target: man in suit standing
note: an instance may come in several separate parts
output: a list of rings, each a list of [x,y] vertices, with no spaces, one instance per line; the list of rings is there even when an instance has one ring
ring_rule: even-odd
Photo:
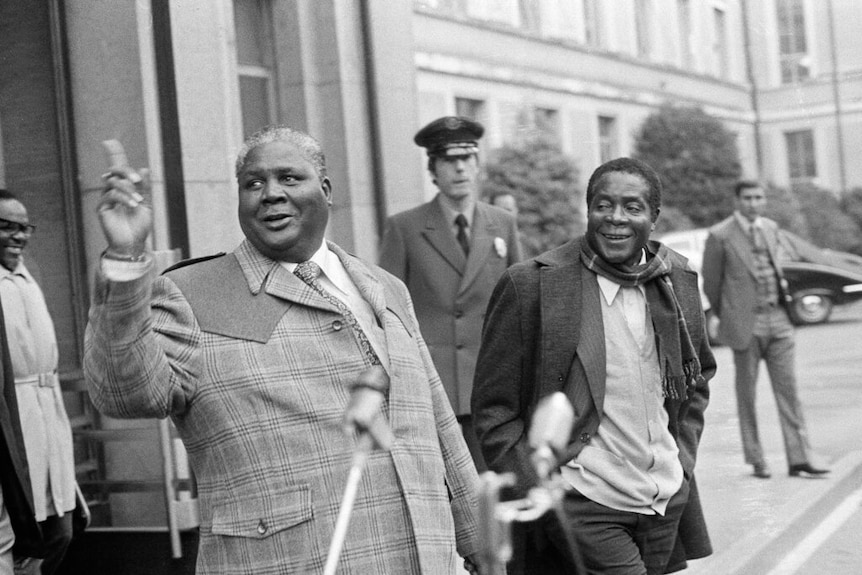
[[[562,503],[564,523],[551,513],[517,531],[514,541],[517,551],[508,573],[579,574],[577,557],[581,557],[587,573],[654,575],[685,567],[685,560],[709,555],[711,548],[695,485],[694,468],[715,361],[706,337],[697,279],[684,257],[649,238],[660,210],[661,185],[657,174],[647,164],[623,157],[601,165],[590,177],[586,194],[588,209],[586,234],[533,259],[510,267],[496,286],[489,305],[477,367],[472,406],[476,427],[488,465],[495,472],[514,472],[518,479],[516,495],[523,495],[538,479],[530,458],[527,427],[540,399],[562,391],[574,407],[575,421],[566,452],[557,454],[563,481],[569,486]]]
[[[172,417],[183,440],[197,481],[201,512],[197,573],[315,573],[323,570],[354,453],[369,437],[390,450],[369,452],[338,565],[344,573],[453,573],[458,567],[458,555],[467,558],[477,552],[477,474],[419,330],[405,285],[391,275],[352,256],[324,238],[333,194],[320,144],[309,135],[283,127],[269,127],[247,139],[236,162],[240,224],[246,238],[233,253],[186,262],[151,281],[152,259],[145,248],[152,220],[146,179],[120,165],[111,169],[98,210],[108,246],[102,258],[87,330],[84,367],[94,405],[107,414],[120,417]],[[350,388],[374,387],[383,395],[380,407],[353,409]],[[387,386],[363,375],[369,370],[386,374]],[[379,430],[381,421],[395,436],[388,442]],[[344,424],[363,433],[345,433]]]
[[[734,353],[737,405],[745,462],[753,466],[753,475],[767,480],[771,474],[759,437],[756,415],[756,385],[760,360],[765,360],[778,408],[790,476],[821,475],[829,471],[814,465],[796,383],[794,349],[794,329],[790,321],[787,308],[789,296],[780,266],[778,224],[762,216],[766,203],[765,191],[758,182],[741,180],[735,187],[735,213],[712,227],[706,242],[702,269],[705,293],[710,303],[719,341],[731,347]]]
[[[428,171],[440,192],[429,202],[391,217],[387,222],[380,251],[379,265],[405,282],[413,300],[419,324],[475,462],[482,472],[485,468],[470,417],[470,400],[483,319],[490,295],[496,282],[508,266],[522,259],[515,217],[502,209],[477,201],[479,172],[478,141],[485,130],[481,124],[467,118],[450,116],[434,120],[416,133],[414,142],[428,151]]]
[[[0,562],[0,575],[13,575],[14,557],[43,557],[42,538],[33,510],[32,493],[27,466],[24,441],[20,423],[14,379],[7,342],[2,304],[0,304],[0,395],[0,488]]]

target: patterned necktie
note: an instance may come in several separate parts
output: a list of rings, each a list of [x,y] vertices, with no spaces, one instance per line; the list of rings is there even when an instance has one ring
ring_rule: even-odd
[[[381,362],[366,334],[362,329],[357,319],[344,302],[327,291],[323,287],[317,279],[321,271],[320,267],[314,261],[306,261],[297,265],[293,273],[337,308],[345,319],[353,332],[361,349],[372,365],[381,365]]]
[[[457,234],[456,238],[466,256],[469,255],[470,247],[466,232],[466,228],[469,226],[466,218],[463,214],[458,214],[455,219],[455,222],[458,228]]]

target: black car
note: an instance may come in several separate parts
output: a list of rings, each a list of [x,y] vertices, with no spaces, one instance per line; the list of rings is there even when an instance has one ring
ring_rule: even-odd
[[[782,259],[781,266],[788,283],[793,302],[790,311],[792,321],[798,325],[822,323],[828,320],[835,305],[840,305],[862,300],[862,257],[848,253],[819,248],[795,235],[781,230]],[[705,228],[667,233],[659,238],[661,242],[688,258],[693,268],[700,273],[704,246],[709,231]],[[710,306],[702,292],[705,309]]]

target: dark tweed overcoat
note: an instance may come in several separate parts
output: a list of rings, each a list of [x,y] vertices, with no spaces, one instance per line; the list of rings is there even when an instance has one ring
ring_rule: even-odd
[[[594,276],[580,261],[580,242],[579,238],[528,261],[512,266],[499,282],[489,304],[477,367],[472,404],[475,424],[489,469],[499,472],[516,472],[521,490],[535,484],[536,478],[530,462],[527,432],[532,413],[541,397],[562,390],[573,404],[576,418],[568,448],[561,461],[567,461],[576,456],[596,432],[602,415],[605,388],[606,364],[599,288]],[[669,428],[679,447],[679,456],[686,478],[691,482],[692,494],[679,531],[678,543],[670,569],[680,568],[686,558],[702,557],[712,552],[694,481],[695,460],[709,394],[707,381],[715,374],[715,361],[706,337],[696,274],[688,267],[685,258],[674,252],[671,280],[687,321],[693,344],[699,353],[704,379],[684,402],[668,398],[664,403],[670,417]]]

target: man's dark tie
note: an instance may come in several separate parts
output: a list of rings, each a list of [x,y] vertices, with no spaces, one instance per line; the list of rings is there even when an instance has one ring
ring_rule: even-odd
[[[323,288],[323,287],[317,279],[321,271],[320,267],[313,261],[306,261],[299,264],[294,271],[294,274],[316,291],[328,301],[337,307],[340,312],[347,322],[353,332],[362,351],[373,365],[381,365],[381,362],[363,329],[361,327],[357,319],[346,304]]]
[[[468,224],[466,217],[462,214],[458,214],[455,219],[455,222],[458,228],[456,238],[466,256],[469,255],[470,246],[466,231]]]

